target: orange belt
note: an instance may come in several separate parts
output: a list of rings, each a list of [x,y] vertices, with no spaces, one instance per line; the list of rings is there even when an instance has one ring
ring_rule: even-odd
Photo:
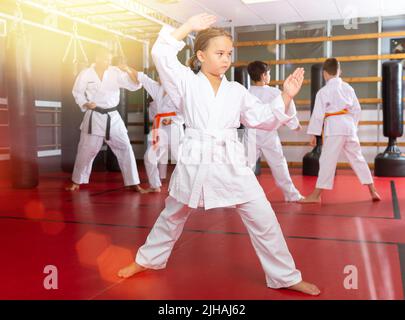
[[[324,119],[325,117],[325,119],[331,116],[335,116],[347,114],[349,113],[349,109],[347,108],[344,109],[336,112],[330,113],[325,113]],[[322,145],[323,143],[324,137],[323,130],[322,131]]]
[[[345,109],[335,112],[331,113],[325,113],[325,118],[332,116],[342,115],[345,114],[349,113],[349,111],[346,107]]]
[[[176,112],[169,112],[167,113],[157,113],[155,117],[152,126],[152,144],[155,150],[156,148],[157,150],[159,137],[158,134],[158,130],[160,126],[161,118],[167,117],[176,116]]]

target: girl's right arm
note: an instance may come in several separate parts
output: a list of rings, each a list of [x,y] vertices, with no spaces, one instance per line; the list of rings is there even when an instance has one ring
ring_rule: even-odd
[[[165,90],[175,104],[178,106],[182,104],[180,100],[184,97],[186,85],[195,75],[191,69],[181,64],[177,57],[178,52],[184,48],[185,44],[182,40],[191,32],[205,29],[215,22],[215,17],[207,14],[201,14],[190,18],[187,22],[177,29],[165,25],[160,32],[158,38],[152,48],[152,57]]]

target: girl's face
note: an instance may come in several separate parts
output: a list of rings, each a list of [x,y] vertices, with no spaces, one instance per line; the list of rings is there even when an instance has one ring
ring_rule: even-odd
[[[262,74],[261,79],[266,85],[269,84],[271,78],[270,73],[270,71],[265,72],[267,73]]]
[[[201,63],[201,67],[202,71],[207,72],[211,74],[216,76],[220,76],[224,74],[229,68],[231,64],[233,45],[232,40],[225,36],[219,36],[214,38],[210,39],[209,44],[206,50],[197,52],[197,56]]]

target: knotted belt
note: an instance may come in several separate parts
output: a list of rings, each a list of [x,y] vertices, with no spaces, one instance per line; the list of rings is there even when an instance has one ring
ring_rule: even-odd
[[[152,144],[154,149],[157,149],[158,145],[158,130],[160,126],[161,121],[161,118],[167,117],[176,116],[176,112],[168,112],[166,113],[157,113],[155,117],[152,126]]]
[[[343,115],[349,113],[349,112],[348,108],[345,108],[345,109],[335,112],[329,113],[325,113],[325,118],[332,116]]]
[[[345,108],[341,110],[336,112],[329,113],[325,113],[324,119],[325,117],[325,119],[332,116],[335,116],[347,114],[349,113],[349,109],[347,108]],[[322,144],[324,140],[324,134],[322,130]]]
[[[106,140],[108,140],[110,139],[111,119],[109,112],[116,111],[119,109],[117,107],[109,108],[103,108],[97,107],[93,109],[91,109],[91,112],[89,120],[88,130],[88,134],[92,134],[92,122],[93,112],[97,112],[101,114],[107,114],[107,120],[105,136]]]
[[[201,148],[200,152],[203,158],[199,164],[192,188],[188,206],[192,208],[197,208],[203,185],[208,174],[213,153],[215,153],[215,148],[225,147],[226,153],[226,157],[233,169],[235,174],[245,174],[250,170],[244,162],[239,162],[235,157],[243,155],[243,146],[241,150],[242,154],[240,155],[238,151],[239,150],[236,145],[240,143],[238,139],[237,130],[233,129],[204,130],[191,128],[186,128],[185,133],[185,139],[191,139],[195,140],[195,143],[199,143]],[[182,144],[180,144],[178,153],[180,163],[182,156]]]

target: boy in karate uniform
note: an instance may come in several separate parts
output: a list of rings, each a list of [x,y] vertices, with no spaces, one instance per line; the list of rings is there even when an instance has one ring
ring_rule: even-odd
[[[243,144],[239,142],[237,130],[241,122],[246,126],[251,127],[272,130],[280,124],[288,122],[292,117],[287,115],[290,102],[300,89],[304,78],[304,69],[298,69],[284,81],[283,93],[267,104],[263,103],[237,82],[228,81],[224,75],[231,65],[233,43],[230,34],[220,28],[209,28],[217,18],[206,13],[192,17],[178,29],[165,26],[161,31],[157,40],[152,49],[152,56],[164,88],[184,117],[186,129],[179,153],[179,159],[170,181],[169,193],[164,210],[160,214],[145,243],[138,251],[134,262],[117,272],[120,277],[127,278],[147,269],[161,269],[165,268],[175,243],[181,234],[185,223],[193,208],[202,207],[206,209],[220,207],[235,206],[245,225],[265,273],[267,286],[274,288],[286,288],[317,296],[321,291],[314,285],[303,281],[300,271],[295,268],[295,264],[286,244],[280,227],[273,210],[253,172],[247,164]],[[196,74],[178,61],[177,54],[186,44],[181,40],[194,31],[198,31],[194,45],[194,54],[191,59],[191,67],[199,66],[200,71]]]
[[[375,188],[370,170],[367,163],[362,154],[359,139],[357,135],[357,129],[360,117],[361,109],[360,105],[355,93],[354,89],[340,78],[341,70],[339,62],[334,58],[328,58],[323,65],[323,76],[327,84],[317,92],[316,98],[307,133],[313,136],[311,145],[315,144],[316,136],[322,135],[322,128],[324,131],[324,139],[319,164],[319,172],[315,190],[300,203],[320,203],[322,190],[326,189],[331,190],[333,186],[336,167],[339,156],[343,151],[361,183],[368,186],[371,197],[373,201],[379,201],[380,197]]]
[[[149,107],[149,115],[153,122],[152,132],[148,136],[148,146],[144,156],[144,162],[150,186],[147,192],[160,192],[161,183],[160,176],[165,177],[167,168],[169,148],[171,155],[171,159],[177,161],[179,143],[184,135],[184,130],[183,125],[184,121],[177,108],[165,91],[162,85],[158,82],[150,78],[142,72],[136,72],[138,80],[153,99]]]
[[[66,190],[71,191],[78,190],[81,184],[88,184],[93,162],[104,141],[108,144],[117,158],[123,177],[125,186],[142,193],[145,191],[139,186],[140,182],[135,158],[125,125],[119,113],[116,108],[119,102],[121,87],[134,92],[142,87],[137,81],[132,69],[125,65],[118,67],[111,66],[112,55],[105,47],[97,50],[95,64],[81,71],[75,82],[72,93],[81,111],[85,113],[80,127],[81,133],[79,144],[72,177],[72,183]]]
[[[288,165],[283,153],[281,142],[277,131],[277,127],[272,131],[256,129],[245,129],[243,139],[248,158],[249,163],[253,168],[261,155],[264,155],[274,177],[277,186],[282,189],[285,201],[290,202],[298,201],[304,198],[295,187],[291,179],[288,169]],[[253,61],[248,66],[248,72],[253,84],[249,89],[249,92],[257,97],[264,103],[269,103],[282,93],[276,88],[268,86],[270,79],[270,70],[269,65],[261,61]],[[301,128],[298,118],[293,115],[292,119],[285,124],[290,130],[300,130]],[[293,100],[291,100],[289,108],[289,115],[296,114],[296,108]]]

